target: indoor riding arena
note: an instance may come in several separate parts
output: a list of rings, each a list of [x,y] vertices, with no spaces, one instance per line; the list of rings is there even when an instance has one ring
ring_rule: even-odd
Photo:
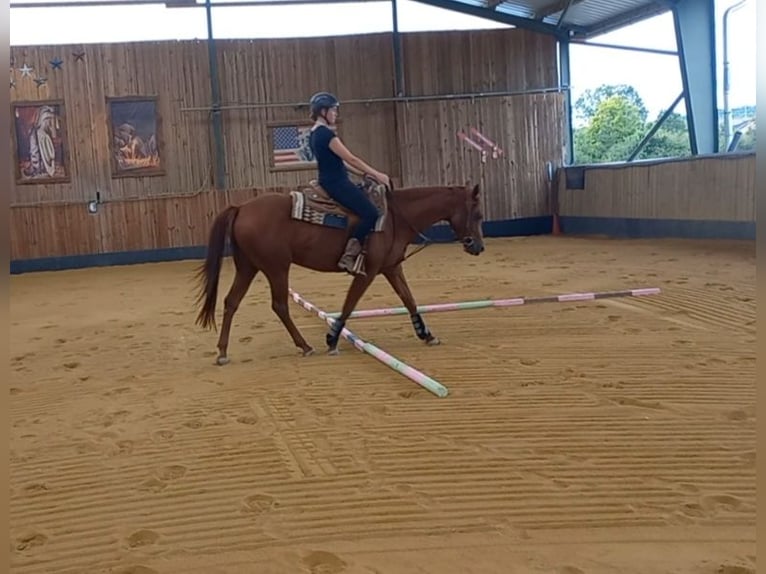
[[[14,171],[11,175],[10,380],[10,549],[13,574],[445,573],[654,574],[742,574],[755,572],[755,154],[722,152],[600,165],[567,163],[569,98],[562,85],[556,36],[520,28],[398,34],[400,51],[391,50],[392,34],[277,40],[216,40],[215,65],[221,103],[249,102],[211,110],[211,68],[206,40],[11,47],[15,64],[48,71],[45,83],[19,73],[12,91]],[[423,320],[440,344],[420,342],[400,298],[383,275],[376,278],[348,321],[336,356],[326,353],[325,336],[351,285],[350,275],[291,267],[289,315],[316,352],[304,357],[276,315],[266,277],[258,274],[234,317],[226,365],[216,361],[225,298],[235,275],[231,256],[224,259],[217,295],[216,332],[198,326],[198,278],[213,220],[222,209],[268,192],[285,193],[306,187],[317,167],[300,154],[311,93],[328,88],[342,99],[338,132],[355,153],[392,176],[389,218],[400,187],[479,184],[485,249],[477,258],[467,253],[445,222],[428,227],[409,245],[403,267]],[[388,70],[399,70],[407,97],[396,96]]]

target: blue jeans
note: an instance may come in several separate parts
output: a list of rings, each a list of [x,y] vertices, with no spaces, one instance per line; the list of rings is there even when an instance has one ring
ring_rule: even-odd
[[[379,214],[375,206],[361,189],[348,179],[326,183],[319,181],[322,186],[332,198],[344,207],[355,213],[360,219],[351,236],[363,243],[367,236],[373,229]]]

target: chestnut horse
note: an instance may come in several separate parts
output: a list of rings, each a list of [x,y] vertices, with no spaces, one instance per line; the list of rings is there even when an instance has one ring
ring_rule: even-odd
[[[225,298],[222,326],[217,346],[219,352],[216,362],[220,365],[228,363],[227,353],[232,320],[258,270],[265,275],[270,285],[272,309],[284,325],[296,346],[307,356],[314,351],[292,321],[288,307],[288,277],[291,263],[320,272],[344,272],[336,266],[357,217],[341,209],[347,217],[344,223],[334,228],[323,221],[306,221],[296,218],[292,195],[270,192],[258,196],[240,205],[230,205],[218,214],[211,227],[206,259],[199,269],[200,289],[198,301],[205,299],[195,323],[215,330],[215,311],[221,263],[228,236],[236,273],[229,291]],[[364,261],[366,275],[354,276],[343,305],[342,312],[327,334],[326,341],[329,353],[336,353],[340,333],[359,300],[378,274],[383,274],[408,310],[417,337],[428,344],[439,343],[424,323],[404,275],[402,265],[408,245],[425,230],[437,222],[446,220],[468,254],[479,255],[484,249],[478,185],[407,188],[391,191],[381,185],[387,203],[383,225],[368,236]]]

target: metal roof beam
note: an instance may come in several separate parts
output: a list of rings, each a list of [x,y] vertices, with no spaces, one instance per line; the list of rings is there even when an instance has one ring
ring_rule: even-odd
[[[555,25],[549,24],[529,18],[517,16],[500,11],[465,3],[459,0],[414,0],[420,3],[465,14],[472,16],[486,19],[509,25],[519,28],[550,35],[560,38],[568,38],[568,34],[567,29],[558,29]]]
[[[658,49],[639,47],[635,46],[619,45],[607,43],[603,43],[580,40],[574,40],[570,42],[572,45],[585,46],[600,47],[614,49],[640,52],[665,55],[679,56],[677,51]]]
[[[655,0],[647,4],[606,19],[586,27],[573,28],[574,32],[573,39],[579,39],[592,38],[649,18],[665,13],[672,9],[676,2],[673,0]]]
[[[566,6],[563,11],[560,15],[556,24],[557,28],[562,28],[568,12],[572,6],[577,0],[568,0]]]
[[[537,19],[542,20],[547,17],[563,11],[566,11],[570,5],[577,5],[585,0],[558,0],[546,5],[535,11],[534,18]]]

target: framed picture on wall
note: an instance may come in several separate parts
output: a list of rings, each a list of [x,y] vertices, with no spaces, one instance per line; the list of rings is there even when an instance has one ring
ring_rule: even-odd
[[[107,101],[110,145],[110,154],[112,166],[112,177],[139,177],[165,175],[162,154],[161,119],[158,109],[156,96],[128,96],[126,97],[108,97]]]
[[[70,182],[70,174],[66,122],[63,100],[46,100],[42,101],[20,101],[11,103],[15,134],[14,141],[16,183],[21,184],[42,184]]]
[[[267,124],[267,135],[270,171],[291,171],[316,169],[317,164],[309,145],[309,134],[314,122],[303,120],[298,121],[272,122]],[[330,129],[337,130],[337,125]]]

